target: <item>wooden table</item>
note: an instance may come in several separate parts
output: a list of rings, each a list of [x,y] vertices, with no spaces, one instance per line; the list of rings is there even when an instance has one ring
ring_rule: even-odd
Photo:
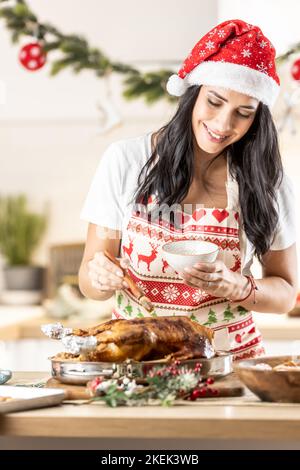
[[[168,408],[156,406],[110,408],[99,402],[91,404],[79,405],[72,403],[67,403],[60,406],[5,415],[0,417],[0,436],[13,437],[82,438],[114,439],[125,438],[135,442],[140,439],[168,439],[181,440],[196,439],[199,443],[204,440],[217,441],[253,440],[277,442],[300,441],[300,405],[294,404],[281,404],[263,403],[250,394],[244,397],[228,398],[201,399],[194,403],[188,402]],[[38,380],[47,377],[47,373],[15,373],[13,381],[26,380]]]

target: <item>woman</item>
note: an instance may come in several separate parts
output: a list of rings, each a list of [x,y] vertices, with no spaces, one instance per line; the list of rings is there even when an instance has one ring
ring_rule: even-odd
[[[264,353],[261,336],[253,320],[251,311],[266,312],[287,312],[294,306],[297,289],[297,274],[293,198],[290,182],[283,172],[276,131],[270,111],[279,92],[279,79],[276,73],[274,47],[257,26],[250,25],[240,20],[223,22],[200,39],[176,75],[170,77],[167,87],[168,92],[181,98],[175,115],[169,123],[156,132],[112,144],[103,155],[84,207],[81,217],[90,222],[85,250],[79,275],[81,290],[85,296],[103,301],[116,293],[116,302],[112,318],[130,318],[148,315],[133,296],[123,278],[123,273],[104,256],[104,249],[121,258],[122,267],[127,267],[131,276],[155,305],[155,315],[188,315],[193,319],[214,329],[217,348],[232,352],[234,359],[257,356]],[[217,262],[196,264],[192,269],[177,273],[163,260],[162,245],[172,239],[207,239],[220,247]],[[250,270],[254,254],[258,257],[263,269],[263,279],[254,280]]]

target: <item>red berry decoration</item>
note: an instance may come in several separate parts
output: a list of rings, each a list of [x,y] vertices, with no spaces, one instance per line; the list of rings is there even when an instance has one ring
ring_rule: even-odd
[[[192,391],[190,398],[190,400],[194,401],[198,399],[202,395],[201,390],[197,389],[196,389]]]
[[[19,53],[19,61],[27,70],[31,71],[35,71],[43,67],[46,62],[46,55],[43,51],[41,44],[37,42],[33,42],[35,43],[30,43],[22,47]]]
[[[95,392],[99,384],[102,383],[103,379],[100,377],[96,377],[96,378],[92,380],[89,384],[89,389],[93,391],[94,392]]]
[[[211,385],[214,384],[214,379],[212,377],[208,377],[210,378],[207,378],[206,383],[207,385]]]
[[[194,372],[196,373],[200,373],[201,372],[202,364],[200,363],[196,363],[194,368]]]
[[[300,81],[300,58],[299,58],[292,64],[291,74],[294,80]]]
[[[208,393],[208,389],[205,387],[204,387],[200,389],[199,393],[200,397],[206,397]]]

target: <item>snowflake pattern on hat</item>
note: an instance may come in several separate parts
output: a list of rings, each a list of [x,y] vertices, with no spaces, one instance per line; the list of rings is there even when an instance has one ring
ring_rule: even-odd
[[[171,76],[167,85],[167,89],[170,94],[177,96],[181,96],[189,86],[201,84],[229,88],[256,98],[269,106],[273,105],[279,93],[280,81],[276,71],[275,58],[275,49],[271,42],[265,37],[259,27],[252,25],[241,20],[231,20],[222,23],[202,37],[185,60],[177,74]]]

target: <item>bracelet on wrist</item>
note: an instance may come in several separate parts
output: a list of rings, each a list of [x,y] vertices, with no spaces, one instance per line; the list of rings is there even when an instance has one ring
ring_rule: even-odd
[[[256,296],[255,294],[258,289],[258,288],[254,279],[252,275],[249,276],[247,275],[245,276],[248,280],[246,287],[248,287],[250,284],[250,288],[249,292],[244,298],[235,300],[236,299],[229,299],[228,298],[229,302],[236,303],[240,303],[248,299],[252,293],[253,291],[253,304],[255,304],[257,303]]]

